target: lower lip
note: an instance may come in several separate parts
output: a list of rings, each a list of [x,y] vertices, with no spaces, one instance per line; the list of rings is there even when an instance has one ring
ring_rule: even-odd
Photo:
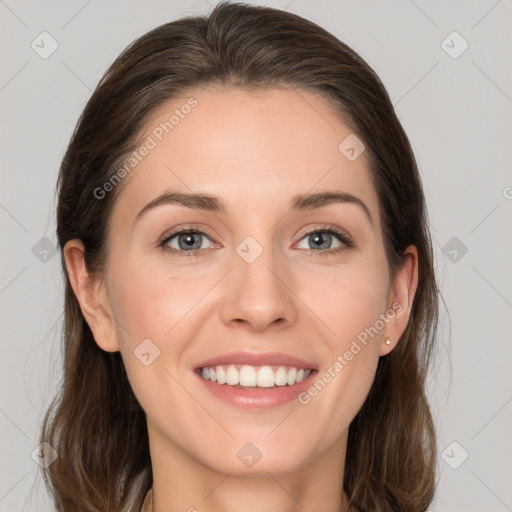
[[[207,390],[220,399],[235,407],[246,409],[267,409],[281,406],[296,399],[300,393],[304,392],[309,387],[313,377],[317,374],[317,370],[312,370],[309,376],[299,383],[271,388],[247,389],[247,390],[224,384],[219,384],[210,380],[205,379],[196,372],[194,372],[201,381]]]

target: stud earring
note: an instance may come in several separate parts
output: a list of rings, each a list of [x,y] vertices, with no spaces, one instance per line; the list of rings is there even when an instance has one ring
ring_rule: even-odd
[[[385,343],[387,344],[385,345],[389,345],[387,346],[391,345],[391,343],[390,339],[387,339]]]

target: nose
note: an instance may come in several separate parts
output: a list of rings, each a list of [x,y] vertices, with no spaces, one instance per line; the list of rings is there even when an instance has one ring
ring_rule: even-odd
[[[245,257],[242,252],[233,254],[233,268],[226,278],[221,314],[223,322],[230,327],[245,328],[255,332],[261,332],[270,328],[281,329],[291,325],[296,321],[297,313],[296,304],[297,298],[293,290],[293,279],[285,261],[278,261],[278,257],[269,249],[265,247],[262,253],[253,261]]]

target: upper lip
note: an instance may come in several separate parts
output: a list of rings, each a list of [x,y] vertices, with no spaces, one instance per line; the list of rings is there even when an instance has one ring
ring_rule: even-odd
[[[294,356],[287,354],[274,352],[262,353],[235,352],[227,354],[220,355],[201,362],[196,365],[196,369],[207,367],[213,367],[219,365],[226,365],[233,364],[257,366],[288,366],[295,367],[299,369],[316,369],[316,365],[311,362],[305,361]]]

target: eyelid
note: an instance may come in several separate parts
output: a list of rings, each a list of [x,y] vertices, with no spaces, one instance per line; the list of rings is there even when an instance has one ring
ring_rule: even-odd
[[[309,235],[314,233],[326,231],[330,231],[334,232],[336,236],[340,238],[340,241],[346,245],[346,246],[351,247],[355,245],[354,241],[351,235],[345,230],[335,225],[329,224],[321,224],[319,225],[309,226],[302,231],[299,236],[299,240],[294,245],[299,242],[305,237]],[[330,252],[328,251],[314,251],[317,252]]]
[[[338,252],[356,246],[350,234],[345,230],[335,225],[329,224],[321,224],[307,227],[301,232],[297,241],[291,246],[294,247],[307,236],[315,233],[328,232],[332,233],[338,239],[342,246],[337,248],[324,250],[300,249],[316,255],[323,255],[335,254]],[[185,224],[182,228],[178,227],[171,228],[161,237],[158,245],[172,253],[180,255],[196,255],[205,251],[205,249],[199,249],[187,251],[177,249],[167,246],[168,242],[174,237],[191,232],[197,234],[206,236],[211,241],[212,245],[216,245],[222,247],[222,245],[215,241],[215,237],[211,236],[200,224]]]
[[[159,239],[159,245],[162,245],[168,242],[173,237],[184,233],[191,232],[198,233],[206,236],[212,240],[212,243],[215,237],[208,233],[208,231],[203,225],[191,223],[180,226],[176,226],[166,231]]]

